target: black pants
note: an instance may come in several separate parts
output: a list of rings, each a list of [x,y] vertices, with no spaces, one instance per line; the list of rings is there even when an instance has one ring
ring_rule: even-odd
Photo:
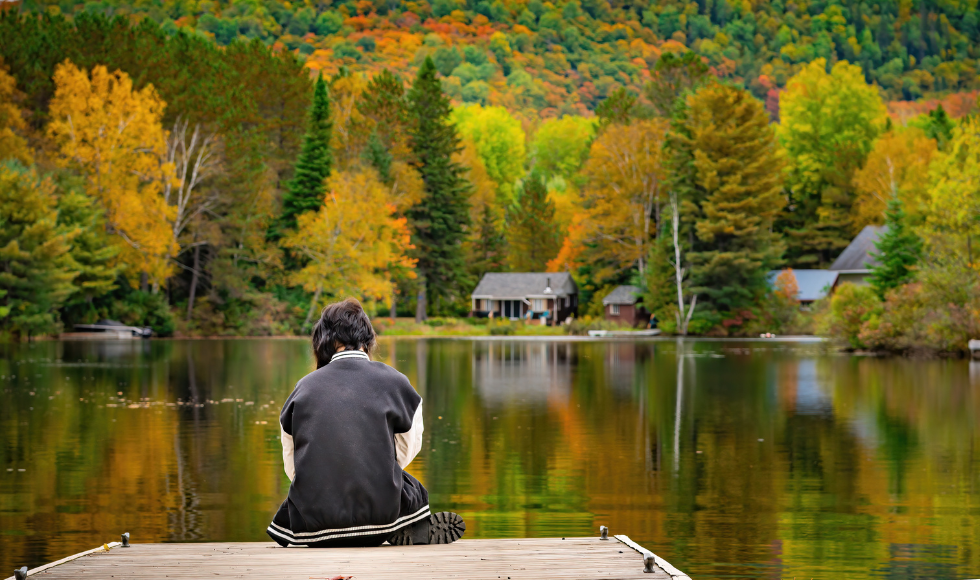
[[[414,518],[399,526],[385,529],[382,533],[331,538],[314,541],[305,541],[300,537],[287,538],[291,535],[282,530],[292,530],[289,520],[287,501],[283,503],[273,519],[272,525],[268,528],[267,532],[281,547],[287,547],[291,545],[311,547],[374,547],[379,546],[387,540],[391,535],[405,527],[416,523],[413,519],[419,522],[428,522],[428,517],[418,520]],[[417,514],[422,510],[427,512],[428,504],[428,492],[419,481],[408,473],[402,471],[402,490],[400,502],[400,511],[398,519],[410,515]]]

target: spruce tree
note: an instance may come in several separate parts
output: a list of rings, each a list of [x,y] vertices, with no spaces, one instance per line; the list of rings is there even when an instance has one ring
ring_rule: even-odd
[[[58,224],[55,188],[51,180],[39,178],[34,169],[26,169],[15,162],[0,164],[0,294],[0,314],[7,313],[0,320],[0,331],[8,332],[16,337],[53,333],[61,330],[56,311],[74,290],[72,282],[76,276],[70,254],[72,239],[78,234],[70,228]]]
[[[751,305],[766,291],[766,271],[774,266],[782,252],[782,247],[770,232],[772,225],[784,205],[779,157],[768,117],[761,103],[744,90],[718,83],[704,86],[686,99],[684,114],[678,116],[671,139],[673,149],[687,159],[686,170],[678,173],[687,181],[680,185],[690,209],[686,218],[692,229],[693,243],[690,254],[694,291],[700,296],[699,305],[723,311],[731,311]]]
[[[455,126],[449,122],[451,107],[448,97],[444,96],[433,60],[428,56],[421,66],[416,80],[408,94],[409,109],[411,113],[410,144],[425,190],[424,198],[407,213],[413,228],[413,242],[417,260],[418,287],[416,319],[420,321],[427,318],[429,300],[443,310],[443,305],[459,296],[461,287],[466,280],[465,253],[462,248],[469,220],[468,196],[469,184],[464,177],[464,168],[453,160],[453,154],[460,150],[460,141]]]
[[[548,198],[546,184],[539,174],[534,173],[525,180],[523,191],[519,197],[517,207],[509,210],[508,220],[509,228],[509,244],[513,261],[511,265],[514,271],[523,272],[543,271],[548,261],[555,257],[560,248],[561,241],[559,232],[554,220],[555,216],[555,203]]]
[[[911,281],[913,277],[912,267],[919,262],[922,251],[922,240],[907,228],[905,213],[899,200],[893,199],[888,202],[886,211],[885,230],[875,244],[877,251],[874,256],[880,264],[871,268],[871,285],[880,298],[884,299],[888,291]]]
[[[504,235],[500,230],[493,210],[489,204],[485,204],[479,216],[479,221],[476,225],[476,237],[471,241],[469,254],[471,258],[469,270],[478,279],[488,272],[502,272],[505,268],[505,256],[506,240]]]
[[[295,228],[298,216],[308,211],[316,211],[323,205],[325,194],[325,180],[331,173],[333,162],[331,143],[332,124],[329,98],[327,86],[321,74],[316,81],[308,126],[301,152],[295,166],[295,173],[283,198],[283,204],[279,218],[270,231],[270,239],[277,240],[283,237],[287,231]]]

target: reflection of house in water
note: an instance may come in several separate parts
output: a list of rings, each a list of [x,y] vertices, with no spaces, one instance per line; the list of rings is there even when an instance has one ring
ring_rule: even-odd
[[[489,405],[498,406],[514,403],[530,406],[544,406],[550,403],[566,403],[571,391],[571,379],[570,344],[554,342],[529,342],[525,341],[505,342],[474,342],[472,361],[475,389]]]
[[[833,415],[833,409],[831,397],[822,387],[818,379],[815,359],[802,359],[797,364],[795,411],[797,415]]]
[[[614,342],[607,345],[604,355],[604,371],[606,382],[616,394],[632,395],[636,378],[637,364],[637,342]]]

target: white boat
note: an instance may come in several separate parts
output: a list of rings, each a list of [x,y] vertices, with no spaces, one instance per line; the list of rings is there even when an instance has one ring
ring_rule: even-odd
[[[587,332],[590,337],[645,337],[656,336],[662,333],[660,329],[645,329],[643,330],[628,331],[620,330],[591,330]]]
[[[112,320],[100,320],[94,324],[77,324],[73,326],[75,332],[62,335],[62,338],[87,339],[121,339],[150,338],[153,330],[149,327],[139,327],[126,325],[120,322]]]

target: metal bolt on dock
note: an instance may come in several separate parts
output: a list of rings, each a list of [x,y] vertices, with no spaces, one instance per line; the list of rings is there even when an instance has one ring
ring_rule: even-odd
[[[600,526],[600,540],[608,540],[608,527],[606,526]]]

